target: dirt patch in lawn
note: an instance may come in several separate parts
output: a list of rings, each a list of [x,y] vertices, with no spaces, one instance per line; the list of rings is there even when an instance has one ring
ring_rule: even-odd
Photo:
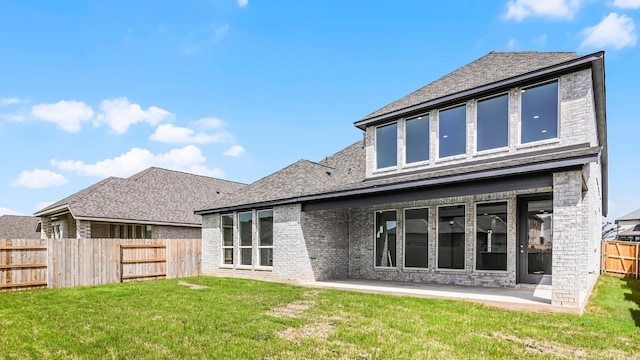
[[[181,281],[177,283],[179,284],[177,285],[185,286],[193,290],[199,290],[207,288],[207,286],[199,285],[186,282],[182,281]]]
[[[312,300],[300,300],[285,304],[278,305],[279,306],[269,310],[265,313],[268,315],[281,318],[297,318],[301,317],[303,313],[316,304],[316,302]],[[317,291],[308,291],[304,293],[303,292],[302,297],[309,299],[316,297],[320,293]]]
[[[511,335],[498,332],[494,332],[493,335],[498,338],[524,345],[527,352],[545,355],[551,355],[555,357],[574,359],[583,359],[587,357],[587,354],[585,350],[563,344],[559,344],[548,340],[540,341],[529,338],[521,338]]]
[[[333,325],[325,322],[317,322],[308,324],[302,327],[297,327],[295,328],[291,327],[283,330],[276,333],[277,336],[291,341],[298,342],[302,340],[311,338],[320,339],[327,339],[329,335],[333,332]]]

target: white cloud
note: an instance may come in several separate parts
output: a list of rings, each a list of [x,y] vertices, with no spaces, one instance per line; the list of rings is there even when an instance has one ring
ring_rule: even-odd
[[[143,110],[139,104],[129,102],[127,98],[116,98],[114,99],[106,99],[101,102],[100,107],[101,112],[96,118],[96,122],[107,124],[116,134],[122,134],[126,132],[131,125],[140,122],[145,122],[153,126],[164,120],[173,118],[173,114],[163,109],[151,105],[147,110]]]
[[[242,146],[238,145],[235,145],[223,152],[223,155],[228,156],[235,157],[239,157],[243,152],[244,154],[245,150]]]
[[[62,175],[49,170],[35,169],[30,171],[28,170],[22,171],[17,179],[12,182],[12,186],[18,186],[36,189],[46,188],[63,185],[68,183],[68,180]]]
[[[584,37],[584,39],[580,46],[583,48],[594,48],[611,47],[617,50],[626,47],[631,47],[635,46],[637,38],[635,31],[635,24],[632,18],[624,15],[619,15],[615,13],[611,13],[595,26],[584,29],[581,33]]]
[[[14,105],[17,104],[23,103],[24,101],[18,98],[14,97],[10,98],[0,98],[0,106]]]
[[[236,0],[239,7],[240,6],[242,8],[246,7],[248,4],[248,0]]]
[[[221,120],[216,118],[208,117],[209,118],[204,118],[196,121],[195,123],[201,128],[206,129],[214,129],[219,128],[224,126],[226,124]]]
[[[3,215],[23,215],[19,212],[8,208],[0,207],[0,216]]]
[[[25,118],[24,115],[16,114],[0,114],[0,119],[4,120],[9,121],[19,122],[24,121]]]
[[[572,19],[575,14],[580,8],[582,0],[511,0],[507,2],[507,9],[506,18],[520,21],[527,17],[533,16],[537,16],[564,19]]]
[[[206,164],[207,160],[204,156],[199,148],[193,145],[188,145],[182,148],[173,149],[165,153],[159,154],[154,154],[148,150],[136,147],[125,153],[114,158],[102,160],[92,164],[88,164],[78,160],[66,160],[60,161],[52,159],[50,164],[62,170],[72,171],[84,176],[95,176],[106,177],[110,176],[127,177],[135,173],[143,170],[151,166],[155,166],[170,169],[214,177],[224,177],[224,172],[218,168],[209,169]]]
[[[77,132],[81,130],[81,123],[87,121],[93,117],[94,111],[88,106],[85,103],[77,101],[67,101],[63,100],[53,104],[41,104],[33,106],[31,110],[32,115],[41,120],[55,123],[64,130],[70,132]]]
[[[630,9],[636,9],[640,8],[640,0],[614,0],[612,4],[614,6],[619,8]]]
[[[149,137],[152,140],[169,143],[217,143],[232,139],[232,135],[228,132],[222,131],[212,134],[207,134],[203,132],[196,133],[193,129],[175,126],[170,124],[159,125],[154,133]]]
[[[35,211],[38,211],[43,209],[54,203],[54,201],[38,201],[34,206]]]

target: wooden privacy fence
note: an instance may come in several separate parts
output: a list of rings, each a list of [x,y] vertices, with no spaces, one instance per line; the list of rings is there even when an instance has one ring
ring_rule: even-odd
[[[201,266],[201,239],[51,239],[47,240],[31,239],[29,240],[0,240],[0,290],[22,287],[44,286],[55,288],[95,285],[161,277],[173,278],[199,275]]]
[[[47,286],[47,250],[46,240],[20,239],[8,240],[10,239],[0,239],[0,290],[10,290],[24,288],[42,287]]]
[[[602,264],[601,268],[602,272],[610,275],[622,277],[633,277],[637,279],[640,278],[639,266],[640,258],[640,243],[636,242],[618,241],[605,241],[602,245]]]

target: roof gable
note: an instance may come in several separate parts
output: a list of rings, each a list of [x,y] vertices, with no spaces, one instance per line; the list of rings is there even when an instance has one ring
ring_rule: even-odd
[[[366,116],[362,121],[374,118],[379,116],[450,95],[524,74],[575,59],[577,55],[573,52],[537,52],[528,51],[524,52],[492,52],[470,63],[399,99]]]
[[[616,222],[620,221],[629,220],[640,220],[640,209],[635,210],[615,220]]]

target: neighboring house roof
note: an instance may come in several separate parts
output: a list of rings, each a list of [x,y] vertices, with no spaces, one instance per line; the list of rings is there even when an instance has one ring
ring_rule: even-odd
[[[100,221],[113,221],[176,224],[177,225],[201,225],[201,217],[194,215],[193,211],[246,186],[240,183],[159,168],[151,167],[126,179],[114,177],[107,178],[51,205],[37,212],[36,216],[59,213],[68,209],[76,219],[81,219]]]
[[[272,174],[260,179],[235,193],[210,203],[208,207],[204,207],[200,209],[227,208],[245,204],[257,204],[314,193],[322,192],[340,185],[363,179],[365,172],[364,165],[365,163],[363,141],[359,141],[331,156],[319,162],[314,162],[302,159]]]
[[[36,231],[36,230],[39,219],[37,217],[29,216],[3,215],[0,218],[0,238],[15,239],[36,239],[40,238],[41,233]]]
[[[449,101],[457,101],[483,93],[489,93],[518,84],[523,85],[580,69],[592,67],[599,145],[592,147],[588,144],[558,148],[448,166],[438,166],[412,173],[365,179],[365,152],[361,141],[318,163],[302,160],[288,167],[257,181],[246,188],[195,212],[200,215],[218,212],[309,201],[332,199],[465,181],[536,172],[582,165],[600,160],[602,168],[603,212],[606,216],[607,190],[607,165],[606,120],[604,85],[604,54],[600,52],[577,58],[576,53],[558,53],[519,52],[511,53],[493,52],[390,104],[360,120],[355,125],[360,128],[376,124],[384,118],[397,118],[408,111]],[[325,174],[332,169],[336,170],[331,175]],[[353,169],[347,177],[346,169]]]
[[[621,236],[640,236],[640,224],[639,224],[622,232],[618,234],[619,238]]]
[[[640,220],[640,209],[635,210],[615,220],[616,224],[618,221],[633,220]]]
[[[371,119],[389,113],[467,90],[490,84],[568,61],[576,59],[577,55],[573,52],[539,52],[526,51],[522,52],[492,52],[407,95],[366,116],[363,120]]]

